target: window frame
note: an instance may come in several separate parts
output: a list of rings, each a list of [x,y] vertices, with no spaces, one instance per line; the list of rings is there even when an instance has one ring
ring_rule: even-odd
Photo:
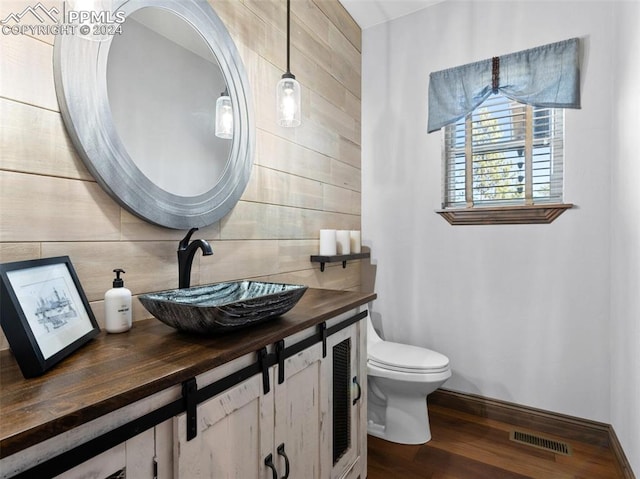
[[[453,225],[494,224],[531,224],[550,223],[573,205],[562,201],[563,196],[564,130],[564,110],[560,108],[548,108],[548,115],[550,127],[549,144],[549,195],[534,195],[534,185],[533,164],[538,160],[534,158],[534,148],[536,144],[535,121],[535,107],[521,103],[523,109],[522,113],[516,113],[512,110],[507,118],[513,118],[523,114],[526,126],[523,134],[516,138],[513,123],[501,132],[514,136],[506,142],[501,137],[497,138],[492,149],[468,141],[474,135],[472,128],[485,120],[478,119],[479,109],[488,106],[484,102],[462,119],[443,128],[442,145],[443,176],[442,191],[443,199],[442,208],[435,211]],[[478,166],[476,162],[483,161],[476,158],[478,147],[490,154],[495,153],[502,154],[524,149],[523,161],[524,169],[522,177],[519,181],[525,181],[519,191],[498,193],[505,196],[516,195],[516,197],[508,198],[477,200],[482,188],[475,185]],[[457,202],[455,190],[450,190],[455,181],[454,172],[461,163],[455,159],[461,157],[460,151],[464,151],[464,198],[460,201],[461,188],[457,188]],[[498,108],[498,116],[504,119],[503,110],[514,107],[509,105],[510,99],[505,96],[501,95],[489,105]],[[455,146],[459,138],[460,126],[464,132],[464,144]],[[561,151],[559,172],[556,161],[556,148]],[[508,184],[510,171],[504,178]],[[559,131],[555,128],[557,124],[561,125]],[[505,142],[513,145],[505,148]]]

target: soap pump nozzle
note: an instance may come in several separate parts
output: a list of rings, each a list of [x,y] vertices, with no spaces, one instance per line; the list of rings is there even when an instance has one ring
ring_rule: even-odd
[[[113,270],[114,273],[116,273],[116,277],[113,281],[113,287],[116,288],[122,288],[124,285],[124,281],[120,276],[121,272],[123,274],[126,272],[122,269],[118,268]]]

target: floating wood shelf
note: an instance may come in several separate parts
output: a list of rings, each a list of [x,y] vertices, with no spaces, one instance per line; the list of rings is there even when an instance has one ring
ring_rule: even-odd
[[[343,255],[334,255],[330,256],[318,255],[312,255],[310,258],[311,262],[319,262],[321,272],[323,272],[325,267],[325,263],[338,262],[342,262],[343,268],[346,268],[347,260],[352,260],[368,258],[370,257],[370,252],[364,252],[362,253],[358,253]]]
[[[572,208],[574,204],[541,204],[537,205],[524,205],[489,207],[466,208],[435,210],[452,225],[485,225],[508,224],[548,224],[552,222],[566,210]]]

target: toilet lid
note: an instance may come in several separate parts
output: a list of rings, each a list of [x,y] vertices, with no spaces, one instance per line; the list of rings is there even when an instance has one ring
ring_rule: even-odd
[[[434,351],[425,348],[409,345],[385,341],[381,341],[372,346],[368,351],[368,361],[370,365],[385,369],[402,372],[415,373],[435,373],[445,371],[449,368],[449,359],[444,355]]]

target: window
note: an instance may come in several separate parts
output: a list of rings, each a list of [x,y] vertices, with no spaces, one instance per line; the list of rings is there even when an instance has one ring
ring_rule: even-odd
[[[436,211],[453,224],[479,224],[550,223],[572,204],[563,204],[564,108],[580,109],[579,38],[566,40],[435,72],[430,73],[428,105],[429,112],[427,130],[431,133],[444,128],[443,156],[444,160],[443,187],[443,210]]]
[[[443,208],[454,208],[517,205],[531,205],[545,203],[560,203],[562,199],[563,171],[563,122],[564,110],[560,108],[543,108],[522,104],[498,93],[488,97],[480,106],[460,120],[445,127],[443,148],[444,166]]]

